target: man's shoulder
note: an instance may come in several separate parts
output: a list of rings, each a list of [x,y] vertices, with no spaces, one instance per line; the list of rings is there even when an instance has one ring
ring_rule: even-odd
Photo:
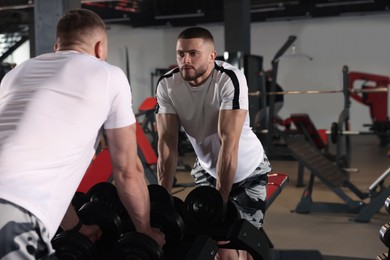
[[[161,82],[165,82],[169,84],[173,84],[174,83],[182,80],[182,78],[179,72],[180,72],[180,69],[177,67],[170,70],[163,75],[159,77],[157,84],[158,84]]]
[[[245,78],[244,74],[241,70],[229,63],[228,62],[216,60],[215,63],[214,68],[214,73],[218,74],[221,76],[219,78],[217,74],[217,77],[221,80],[225,80],[229,79],[233,78],[231,77],[240,79],[241,78]]]

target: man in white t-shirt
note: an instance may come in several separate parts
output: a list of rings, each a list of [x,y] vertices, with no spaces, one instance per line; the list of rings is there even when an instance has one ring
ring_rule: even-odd
[[[158,150],[158,173],[159,183],[171,191],[177,163],[177,130],[182,126],[195,151],[197,158],[194,168],[191,173],[197,185],[210,185],[215,187],[220,193],[225,202],[230,199],[234,201],[241,213],[241,217],[247,219],[255,226],[260,228],[264,219],[267,178],[267,173],[271,170],[270,165],[260,142],[250,127],[248,109],[248,89],[245,76],[240,70],[225,62],[215,60],[214,40],[212,34],[206,29],[199,27],[190,27],[179,34],[176,47],[176,55],[178,67],[168,72],[158,80],[156,92],[158,105],[156,111],[156,117],[159,137]],[[238,259],[238,253],[234,250],[219,249],[219,259]],[[240,251],[240,259],[247,259],[246,252]]]
[[[161,246],[165,243],[164,235],[160,230],[152,228],[150,224],[150,203],[142,165],[137,154],[135,119],[132,109],[132,98],[127,78],[120,69],[105,62],[107,54],[107,36],[104,23],[98,15],[88,10],[79,9],[68,11],[57,23],[57,40],[55,46],[55,52],[41,55],[22,63],[5,75],[1,83],[0,94],[0,259],[41,259],[54,253],[50,242],[59,226],[66,230],[77,228],[84,235],[95,241],[102,235],[97,225],[82,225],[70,202],[95,152],[94,148],[100,128],[104,127],[113,164],[113,174],[118,192],[137,230],[150,236]]]

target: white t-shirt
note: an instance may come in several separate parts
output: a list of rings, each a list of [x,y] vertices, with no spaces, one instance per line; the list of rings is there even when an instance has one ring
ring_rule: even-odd
[[[192,145],[202,167],[210,174],[216,178],[216,166],[218,155],[220,148],[220,141],[218,135],[218,120],[220,110],[243,109],[248,111],[248,89],[245,75],[239,70],[230,64],[220,61],[215,61],[215,65],[211,75],[202,86],[193,87],[183,80],[178,68],[171,70],[159,79],[156,93],[158,105],[156,113],[161,114],[176,114]],[[234,183],[240,182],[253,172],[264,158],[264,151],[261,143],[250,127],[249,114],[246,115],[239,143],[237,171],[234,179]]]
[[[129,83],[124,73],[120,69],[92,56],[73,51],[63,51],[38,56],[19,65],[8,73],[2,80],[0,88],[0,197],[23,207],[40,219],[47,227],[53,237],[74,194],[94,154],[94,146],[100,128],[121,128],[135,123],[135,119],[131,106],[132,98]]]

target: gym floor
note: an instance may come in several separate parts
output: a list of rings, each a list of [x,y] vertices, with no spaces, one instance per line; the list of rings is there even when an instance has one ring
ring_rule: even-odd
[[[292,160],[283,161],[279,160],[271,160],[274,172],[281,172],[289,174],[289,182],[267,211],[264,227],[276,250],[318,250],[325,260],[375,259],[377,255],[388,251],[387,247],[382,243],[379,237],[379,229],[386,223],[390,222],[390,215],[383,208],[371,218],[370,223],[360,223],[350,220],[356,215],[341,213],[318,213],[302,214],[294,213],[295,208],[301,197],[305,187],[296,187],[298,167],[297,162]],[[386,155],[389,147],[379,147],[379,141],[376,136],[365,135],[351,137],[352,149],[352,168],[356,168],[360,171],[351,174],[350,180],[360,189],[366,193],[371,183],[385,171],[390,165],[390,159]],[[316,179],[313,192],[313,201],[342,202],[329,188]],[[193,182],[189,172],[182,171],[177,173],[177,183]],[[184,199],[192,188],[176,188],[174,192],[177,197]],[[184,163],[192,166],[195,156],[191,153],[187,153],[182,159]],[[309,173],[305,172],[305,181],[308,180]],[[384,182],[387,187],[390,182],[390,178]]]

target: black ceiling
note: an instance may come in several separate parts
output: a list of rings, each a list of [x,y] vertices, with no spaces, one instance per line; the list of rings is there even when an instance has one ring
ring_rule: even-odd
[[[87,0],[81,0],[82,7],[96,11],[108,24],[115,23],[124,24],[135,27],[141,27],[167,25],[176,26],[188,26],[196,24],[207,23],[223,22],[223,16],[224,10],[223,6],[224,0],[119,0],[115,1]],[[250,9],[251,21],[262,22],[260,21],[283,20],[336,16],[344,14],[369,13],[380,12],[390,12],[390,0],[250,0]],[[33,12],[34,0],[0,0],[0,33],[5,33],[14,31],[21,27],[26,26]]]
[[[84,1],[82,6],[95,11],[101,15],[107,22],[127,24],[136,27],[154,26],[158,25],[187,26],[203,23],[208,23],[223,22],[224,17],[224,0],[123,0],[121,1],[91,2]],[[310,18],[332,16],[338,16],[342,14],[346,14],[374,12],[389,12],[390,8],[390,0],[250,0],[250,9],[251,21],[257,22],[282,19]]]

